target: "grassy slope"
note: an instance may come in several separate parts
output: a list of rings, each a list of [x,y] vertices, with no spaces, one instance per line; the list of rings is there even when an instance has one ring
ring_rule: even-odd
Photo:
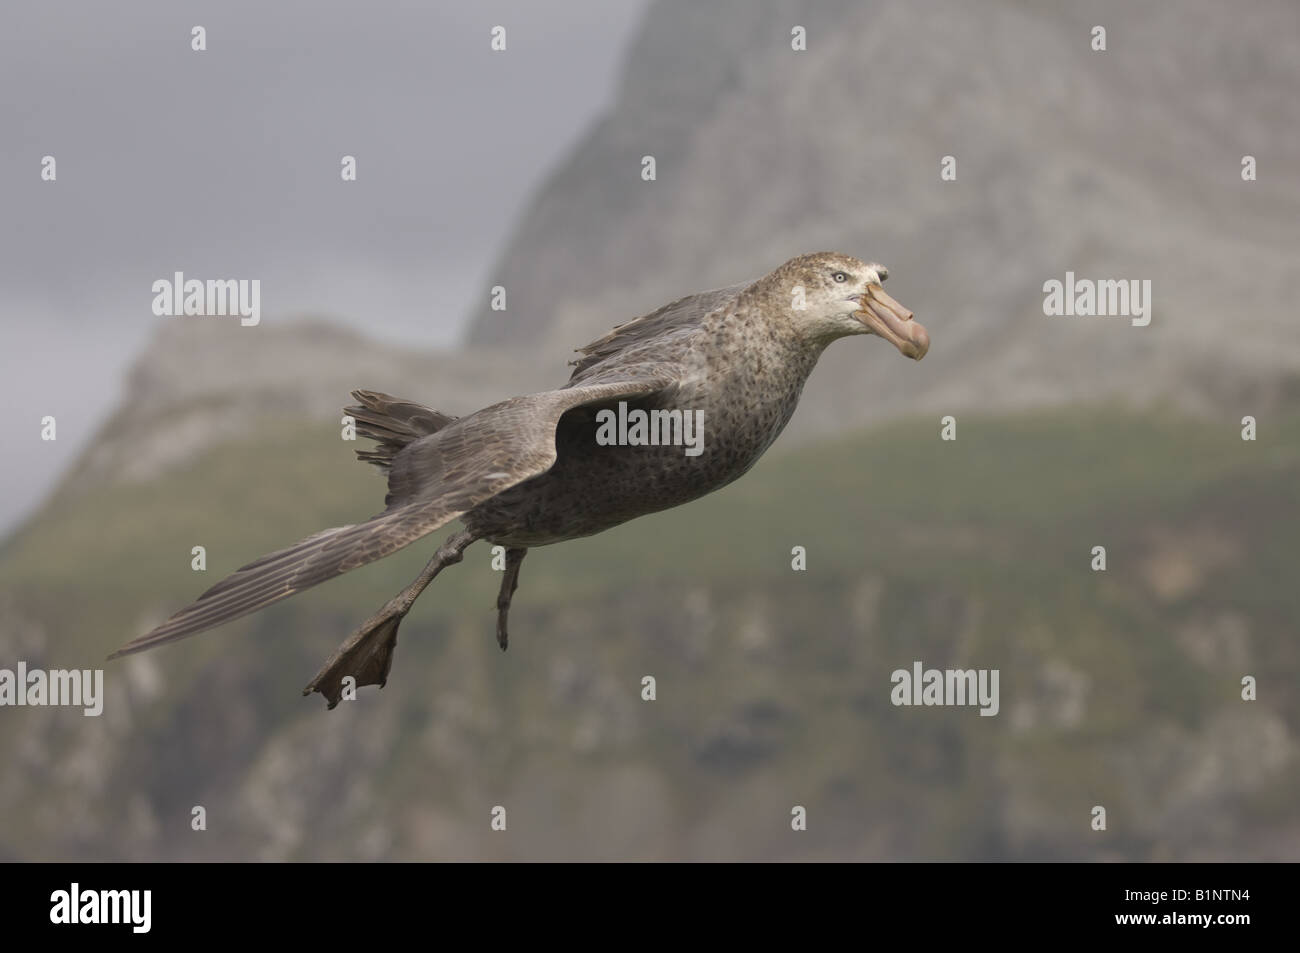
[[[0,757],[29,766],[31,784],[0,785],[0,808],[34,811],[34,823],[0,825],[0,846],[19,856],[207,856],[596,856],[607,850],[649,856],[1200,856],[1231,849],[1258,855],[1251,836],[1296,825],[1284,788],[1295,781],[1297,618],[1295,488],[1300,470],[1300,418],[1264,422],[1260,442],[1242,443],[1235,426],[1099,408],[998,419],[962,418],[957,442],[940,442],[937,421],[908,421],[830,444],[774,455],[738,484],[704,501],[529,557],[513,617],[514,645],[503,659],[490,644],[495,580],[483,545],[431,590],[405,625],[393,680],[381,696],[368,689],[354,714],[324,714],[296,693],[341,636],[420,568],[424,546],[153,657],[160,684],[146,693],[110,664],[131,715],[114,725],[30,710],[4,712]],[[335,432],[275,423],[158,481],[57,500],[0,551],[0,599],[44,628],[43,652],[19,642],[30,664],[86,666],[244,561],[325,526],[357,521],[380,507],[382,480],[354,462]],[[1001,668],[1002,715],[889,706],[889,671],[911,663]],[[174,839],[198,793],[229,810],[229,835],[203,843]],[[1199,656],[1187,650],[1187,630],[1226,614],[1247,620],[1245,657],[1221,638]],[[96,805],[70,834],[63,816],[87,798],[61,768],[82,758],[95,784]],[[514,806],[510,844],[479,835],[484,805],[510,795]],[[1204,765],[1193,752],[1213,748],[1218,761],[1271,740],[1279,754],[1265,767]],[[791,803],[807,803],[821,822],[795,843],[782,831]],[[1236,695],[1243,663],[1268,686],[1244,722]],[[1114,816],[1109,842],[1087,831],[1087,810],[1106,803]],[[1184,584],[1159,588],[1150,568],[1185,557]],[[647,707],[636,695],[641,673],[659,677],[661,701]],[[1108,546],[1109,572],[1088,571],[1090,548]],[[190,571],[189,548],[207,546],[208,573]],[[807,546],[809,572],[789,570],[791,546]]]

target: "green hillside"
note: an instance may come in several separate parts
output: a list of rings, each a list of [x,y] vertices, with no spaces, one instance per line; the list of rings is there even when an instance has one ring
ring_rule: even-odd
[[[1242,442],[1236,420],[1207,421],[1103,407],[1002,418],[961,418],[956,442],[940,441],[938,420],[910,420],[834,442],[774,453],[735,486],[689,506],[528,556],[513,613],[510,653],[495,648],[492,609],[498,579],[484,543],[438,580],[404,623],[390,684],[332,712],[298,692],[341,638],[417,572],[433,547],[423,544],[247,619],[147,655],[105,665],[104,656],[240,564],[326,526],[359,521],[382,507],[383,483],[330,428],[304,432],[296,421],[277,420],[154,481],[56,497],[0,550],[0,666],[104,667],[108,698],[100,719],[70,709],[0,711],[0,854],[19,858],[418,859],[487,857],[1296,859],[1300,837],[1296,635],[1300,416],[1261,421],[1258,442]],[[891,706],[890,673],[917,660],[932,668],[999,668],[1001,712]],[[1240,700],[1242,675],[1259,678],[1259,701]],[[790,831],[791,806],[808,808],[808,831]],[[508,808],[508,831],[489,830],[492,806]],[[190,570],[190,548],[206,546],[207,572]],[[1094,545],[1107,547],[1107,572],[1089,569]],[[791,571],[791,547],[807,548],[807,572]],[[1107,831],[1090,830],[1091,808],[1107,807]],[[191,831],[192,806],[206,807],[208,830]],[[657,678],[657,700],[641,700],[642,676]]]

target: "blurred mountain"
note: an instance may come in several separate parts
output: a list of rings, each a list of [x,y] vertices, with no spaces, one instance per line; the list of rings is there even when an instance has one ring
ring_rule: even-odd
[[[1300,323],[1294,319],[1294,290],[1300,283],[1300,64],[1289,39],[1300,34],[1300,6],[1288,0],[1252,3],[1249,17],[1212,0],[1163,5],[1110,0],[1085,4],[890,0],[660,2],[654,4],[631,52],[617,104],[540,191],[490,280],[509,289],[510,311],[478,314],[468,337],[474,345],[559,353],[682,294],[757,276],[794,255],[829,247],[887,263],[891,292],[929,326],[935,344],[922,367],[867,357],[861,348],[833,348],[806,392],[807,411],[795,426],[825,431],[914,409],[953,413],[1122,397],[1131,402],[1173,401],[1188,411],[1278,406],[1300,391]],[[1044,317],[1042,283],[1070,270],[1082,277],[1151,279],[1154,311],[1150,327],[1131,327],[1126,319]],[[792,52],[790,31],[797,24],[807,29],[807,52]],[[1241,158],[1257,157],[1259,181],[1241,181]],[[1107,27],[1107,51],[1089,48],[1094,23]],[[940,160],[957,158],[957,180],[940,182]],[[643,155],[656,157],[657,180],[640,180]]]
[[[300,319],[250,330],[228,321],[177,321],[161,325],[148,346],[129,371],[122,403],[60,486],[72,493],[121,481],[154,479],[226,440],[274,420],[313,423],[339,419],[353,389],[371,389],[438,404],[439,409],[459,416],[509,396],[557,386],[568,376],[562,355],[549,366],[525,355],[469,349],[449,353],[382,344],[322,319]]]

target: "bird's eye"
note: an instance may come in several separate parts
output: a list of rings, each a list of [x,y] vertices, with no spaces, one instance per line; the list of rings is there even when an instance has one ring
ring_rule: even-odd
[[[834,282],[841,283],[846,281],[848,277],[847,274],[841,271],[837,271],[832,275]]]

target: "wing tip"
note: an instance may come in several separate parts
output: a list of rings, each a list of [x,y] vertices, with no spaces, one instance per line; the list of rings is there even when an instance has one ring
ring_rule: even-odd
[[[158,638],[156,629],[129,641],[122,645],[107,656],[105,661],[110,661],[142,652],[165,642],[172,641],[171,637],[165,636]]]
[[[148,645],[142,644],[142,639],[136,639],[126,643],[106,656],[106,661],[111,661],[143,651]]]

